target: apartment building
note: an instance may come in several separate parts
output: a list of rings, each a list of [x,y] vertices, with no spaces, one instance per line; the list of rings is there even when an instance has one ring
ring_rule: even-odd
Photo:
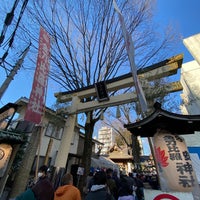
[[[109,149],[114,145],[115,139],[114,133],[112,128],[108,127],[101,127],[103,128],[99,129],[98,135],[98,139],[101,143],[105,144],[101,147],[101,155],[105,155],[108,154]]]

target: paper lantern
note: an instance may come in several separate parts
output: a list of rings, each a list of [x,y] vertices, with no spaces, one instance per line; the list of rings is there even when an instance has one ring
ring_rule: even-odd
[[[161,190],[164,191],[191,192],[196,184],[196,176],[192,164],[191,158],[184,140],[181,136],[172,134],[164,130],[160,130],[154,135],[153,140],[154,150],[159,177],[160,180]]]

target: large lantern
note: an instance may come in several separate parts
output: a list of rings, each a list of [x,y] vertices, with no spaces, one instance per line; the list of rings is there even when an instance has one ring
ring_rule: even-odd
[[[163,130],[159,130],[154,136],[153,139],[154,151],[156,160],[157,168],[159,174],[161,189],[164,191],[172,191],[187,192],[191,192],[196,183],[196,176],[192,164],[191,158],[184,140],[180,135],[174,135],[167,131]]]

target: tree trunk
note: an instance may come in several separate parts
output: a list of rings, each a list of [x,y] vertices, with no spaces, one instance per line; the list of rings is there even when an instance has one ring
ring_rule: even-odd
[[[140,169],[140,156],[141,152],[140,152],[141,150],[138,140],[137,136],[133,135],[132,136],[132,143],[133,159],[134,165],[136,169],[136,171],[139,171]]]
[[[29,144],[27,147],[20,167],[16,174],[12,187],[10,194],[10,198],[14,198],[21,193],[25,191],[26,187],[29,177],[32,165],[37,151],[38,146],[38,142],[40,138],[40,135],[41,127],[35,127],[30,138]]]
[[[84,169],[84,174],[82,178],[79,183],[79,188],[82,194],[83,194],[83,187],[85,186],[86,182],[87,175],[89,174],[91,164],[92,148],[92,137],[94,128],[95,120],[92,120],[92,118],[88,124],[86,121],[85,128],[85,134],[84,149],[82,159],[82,165]]]

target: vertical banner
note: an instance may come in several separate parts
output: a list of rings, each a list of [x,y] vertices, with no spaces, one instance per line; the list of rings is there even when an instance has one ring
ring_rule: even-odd
[[[34,76],[34,80],[33,82],[32,89],[24,119],[24,120],[33,122],[37,124],[41,122],[42,115],[44,111],[46,92],[48,75],[49,71],[49,67],[50,47],[50,38],[47,32],[42,28],[40,30],[39,44],[39,48],[37,60],[37,64]]]
[[[191,158],[186,145],[183,137],[175,135],[163,130],[161,130],[154,135],[153,140],[155,155],[160,182],[161,190],[167,192],[171,191],[182,192],[192,192],[197,182],[195,173],[192,164]]]
[[[131,36],[128,32],[126,28],[123,16],[120,11],[115,0],[113,0],[113,5],[118,14],[120,23],[121,25],[123,36],[125,41],[125,45],[128,55],[129,60],[132,73],[136,90],[137,95],[138,97],[142,112],[145,113],[147,110],[147,104],[145,96],[139,80],[137,76],[137,70],[135,65],[134,54],[134,47],[133,42]]]

